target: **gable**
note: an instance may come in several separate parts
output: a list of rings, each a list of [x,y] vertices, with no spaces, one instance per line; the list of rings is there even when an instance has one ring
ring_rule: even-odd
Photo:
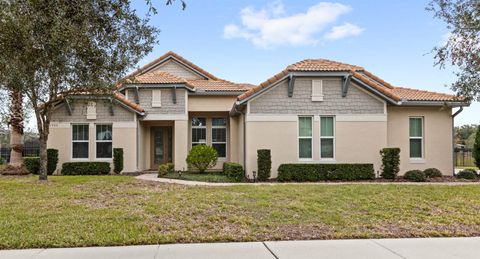
[[[365,91],[358,85],[351,83],[346,97],[342,97],[342,80],[339,78],[297,78],[295,81],[293,96],[288,98],[288,80],[285,80],[263,93],[259,95],[250,101],[250,113],[261,114],[326,114],[330,115],[341,114],[384,114],[385,102]],[[323,80],[323,101],[312,101],[312,80]]]
[[[182,78],[190,80],[194,80],[205,79],[205,78],[201,76],[193,70],[187,67],[172,59],[170,59],[165,62],[164,62],[153,69],[152,71],[162,71]]]
[[[71,105],[72,109],[72,114],[69,114],[68,110],[66,106],[65,102],[57,106],[54,110],[52,114],[52,121],[59,122],[70,122],[72,123],[89,121],[94,122],[111,122],[130,121],[134,121],[135,117],[135,113],[129,110],[118,104],[114,104],[113,108],[114,110],[113,116],[110,112],[110,102],[107,100],[82,100],[80,99],[72,101]],[[89,109],[89,103],[95,103],[95,119],[91,119],[87,118],[89,111],[93,113],[93,109]]]

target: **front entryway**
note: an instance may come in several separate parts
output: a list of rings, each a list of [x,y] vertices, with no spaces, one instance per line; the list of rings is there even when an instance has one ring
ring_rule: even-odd
[[[168,163],[172,163],[172,127],[168,126],[163,126],[159,127],[151,127],[152,145],[152,165],[151,163],[152,169],[156,170],[160,164]]]

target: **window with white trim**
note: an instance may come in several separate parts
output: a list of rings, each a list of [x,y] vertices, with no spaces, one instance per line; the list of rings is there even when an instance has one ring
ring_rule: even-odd
[[[89,132],[89,124],[72,124],[72,158],[75,159],[86,159],[88,158]]]
[[[152,89],[152,102],[151,106],[154,107],[160,107],[162,106],[161,97],[161,90],[159,89]]]
[[[192,135],[192,147],[196,145],[202,144],[206,144],[206,132],[207,128],[206,125],[206,118],[202,117],[192,117],[191,123]]]
[[[324,98],[323,91],[323,80],[312,80],[312,93],[311,95],[312,101],[323,101],[323,96]]]
[[[320,119],[320,158],[323,159],[333,159],[335,156],[335,132],[334,127],[335,129],[334,117],[332,116],[321,116]]]
[[[409,138],[410,154],[410,158],[417,159],[423,158],[423,117],[410,117],[409,120]]]
[[[226,158],[227,138],[227,122],[226,118],[212,118],[212,146],[217,152],[219,158]]]
[[[112,158],[112,152],[113,148],[112,143],[113,136],[112,129],[112,125],[110,124],[97,124],[96,127],[96,158]]]
[[[299,137],[298,135],[299,141],[299,158],[302,159],[312,159],[312,148],[313,140],[312,142],[313,134],[313,117],[311,116],[300,116],[299,119],[298,123],[299,129]]]

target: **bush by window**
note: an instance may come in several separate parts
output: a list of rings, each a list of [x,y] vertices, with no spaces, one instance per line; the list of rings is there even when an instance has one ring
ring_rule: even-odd
[[[404,179],[415,182],[425,182],[426,180],[426,176],[424,172],[420,170],[409,170],[411,171],[407,171],[404,176]]]
[[[309,182],[331,180],[351,181],[358,180],[371,180],[375,178],[374,169],[373,164],[282,164],[278,169],[278,176],[277,180],[281,182]]]
[[[218,158],[217,151],[213,147],[205,145],[197,145],[192,147],[186,159],[187,165],[188,163],[189,168],[194,168],[200,171],[200,173],[204,173],[208,169],[216,165]]]
[[[429,168],[424,170],[424,173],[427,178],[433,178],[442,177],[442,173],[439,169],[435,168]]]
[[[382,157],[382,170],[381,174],[382,178],[394,180],[392,179],[395,179],[400,169],[399,170],[400,160],[400,149],[398,148],[383,148],[380,152],[380,153]]]
[[[104,175],[109,173],[110,171],[110,163],[108,162],[68,162],[62,164],[62,172],[61,170],[62,175]]]
[[[271,151],[268,149],[260,149],[258,150],[257,151],[257,161],[258,173],[257,177],[259,181],[265,181],[269,179],[271,174]]]
[[[461,171],[456,175],[458,177],[456,178],[467,179],[473,179],[477,178],[477,174],[475,170],[469,169],[465,169]]]
[[[58,150],[56,149],[47,149],[47,173],[48,175],[52,175],[55,171],[57,169],[58,159]]]
[[[241,164],[230,162],[225,162],[223,165],[223,172],[229,179],[233,181],[240,182],[244,180],[244,170]]]

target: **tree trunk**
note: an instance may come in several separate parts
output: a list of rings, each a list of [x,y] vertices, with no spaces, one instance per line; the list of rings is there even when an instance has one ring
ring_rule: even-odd
[[[13,167],[23,167],[23,159],[22,155],[23,151],[23,107],[22,109],[23,96],[20,91],[11,91],[10,124],[10,146],[11,150],[10,157],[10,161],[9,165]]]
[[[42,131],[40,134],[40,161],[39,176],[39,180],[44,181],[46,181],[48,177],[47,172],[47,148],[48,132]]]

